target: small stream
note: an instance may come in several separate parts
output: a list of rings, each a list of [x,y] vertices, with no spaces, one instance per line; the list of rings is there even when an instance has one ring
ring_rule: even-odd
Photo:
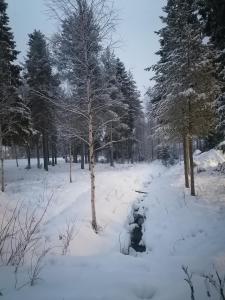
[[[120,240],[120,247],[121,253],[126,254],[124,255],[129,255],[137,253],[141,253],[146,252],[146,247],[145,243],[143,239],[143,234],[145,230],[146,210],[145,206],[144,205],[144,200],[147,196],[147,192],[137,191],[136,192],[141,195],[138,200],[136,200],[132,207],[131,211],[128,217],[128,220],[126,226],[126,231],[123,236],[122,242],[123,242],[121,246],[121,237]],[[146,188],[150,185],[150,181],[149,183],[145,185],[145,189]]]
[[[146,218],[145,213],[145,209],[142,205],[143,200],[142,200],[136,205],[134,205],[132,213],[133,217],[133,222],[129,224],[130,230],[130,248],[131,248],[137,252],[144,252],[146,251],[146,247],[142,238],[143,238],[144,224]]]

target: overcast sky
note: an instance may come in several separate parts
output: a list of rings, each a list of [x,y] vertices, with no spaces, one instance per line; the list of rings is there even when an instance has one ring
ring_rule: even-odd
[[[143,94],[150,83],[149,79],[152,75],[148,72],[144,71],[145,68],[155,63],[158,59],[155,53],[159,47],[158,38],[154,32],[162,27],[159,17],[162,13],[162,8],[165,4],[167,0],[114,0],[116,9],[119,11],[120,22],[117,29],[121,41],[119,49],[115,49],[116,55],[118,55],[125,64],[127,68],[131,70],[137,83],[139,88]],[[58,30],[54,20],[50,19],[46,12],[45,0],[6,0],[9,5],[8,12],[15,37],[17,44],[17,48],[21,51],[20,60],[22,60],[26,53],[27,43],[28,39],[27,35],[35,29],[39,29],[47,36],[52,36],[50,35]]]

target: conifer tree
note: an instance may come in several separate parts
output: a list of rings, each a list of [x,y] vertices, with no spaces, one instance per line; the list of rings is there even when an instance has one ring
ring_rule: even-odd
[[[58,79],[53,75],[51,59],[45,37],[40,31],[35,30],[32,34],[29,35],[29,40],[28,45],[29,47],[25,67],[25,76],[29,89],[28,94],[29,104],[32,114],[32,118],[34,126],[38,133],[36,135],[36,144],[37,150],[39,150],[40,136],[42,136],[43,156],[44,162],[44,168],[47,172],[48,170],[50,147],[54,148],[55,146],[56,133],[55,122],[55,115],[54,106],[48,101],[46,101],[45,97],[54,97],[58,86]],[[52,163],[54,160],[54,156],[53,154]],[[38,156],[38,162],[40,161]]]
[[[11,139],[17,142],[17,144],[22,132],[25,133],[26,127],[28,131],[30,126],[29,117],[29,111],[26,106],[18,95],[18,88],[20,84],[20,66],[16,64],[16,61],[18,53],[14,40],[13,34],[9,25],[9,19],[7,13],[7,4],[4,0],[0,0],[0,144],[1,176],[1,189],[3,192],[5,188],[4,179],[4,163],[3,144],[10,145]]]
[[[214,61],[216,72],[216,78],[220,81],[221,91],[220,95],[217,99],[216,105],[218,118],[217,127],[217,134],[216,136],[218,144],[218,139],[225,138],[225,37],[225,2],[222,0],[205,0],[203,1],[199,0],[199,6],[201,15],[202,15],[205,32],[210,39],[210,43],[214,46]]]
[[[140,94],[137,89],[136,84],[131,73],[132,72],[127,72],[125,67],[118,57],[117,62],[117,78],[119,85],[121,91],[124,99],[123,101],[126,106],[126,114],[123,118],[123,123],[127,125],[127,129],[125,135],[128,141],[127,146],[128,151],[127,155],[130,162],[133,163],[134,157],[133,158],[134,151],[133,146],[134,148],[135,137],[134,139],[135,133],[135,121],[141,114],[141,107]]]
[[[160,126],[163,130],[165,134],[173,138],[183,139],[186,188],[189,186],[188,173],[189,166],[190,166],[191,188],[191,194],[195,196],[192,141],[194,136],[202,137],[207,136],[213,126],[214,118],[213,107],[212,105],[216,86],[213,77],[213,71],[209,47],[203,41],[204,37],[198,11],[195,0],[182,1],[180,0],[169,0],[164,10],[167,16],[161,18],[166,26],[158,32],[160,38],[161,48],[159,52],[160,60],[153,68],[156,74],[155,78],[156,82],[156,89],[158,93],[157,110]]]
[[[105,81],[107,86],[106,93],[108,97],[108,108],[106,118],[106,124],[105,139],[108,144],[109,142],[109,160],[112,167],[114,166],[114,145],[113,141],[119,141],[121,145],[125,139],[124,132],[128,129],[127,125],[123,122],[125,117],[127,113],[127,105],[125,104],[123,95],[117,77],[117,61],[115,56],[108,47],[102,55],[103,69],[103,73],[104,83]]]

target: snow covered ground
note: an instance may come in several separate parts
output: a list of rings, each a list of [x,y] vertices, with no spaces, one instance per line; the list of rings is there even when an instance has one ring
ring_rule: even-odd
[[[28,285],[18,291],[14,289],[15,280],[12,267],[0,267],[0,289],[6,300],[22,300],[26,299],[41,300],[131,300],[143,299],[170,300],[190,299],[190,292],[184,280],[184,272],[180,269],[182,265],[188,266],[194,273],[193,281],[195,285],[196,295],[196,300],[206,300],[206,292],[203,279],[198,276],[204,272],[214,272],[213,267],[223,274],[225,273],[225,177],[212,169],[216,164],[205,163],[210,160],[211,153],[204,153],[194,158],[208,170],[197,175],[196,182],[198,194],[196,198],[190,197],[188,191],[183,188],[183,168],[181,164],[167,169],[159,163],[130,165],[118,165],[114,168],[104,165],[97,165],[97,217],[101,230],[99,235],[94,234],[90,225],[90,203],[89,174],[87,170],[83,171],[79,169],[79,165],[73,166],[73,184],[69,183],[68,165],[61,161],[58,166],[51,168],[48,174],[34,168],[28,171],[24,169],[25,162],[21,161],[21,166],[17,169],[14,161],[8,161],[6,167],[6,177],[7,187],[5,195],[0,194],[1,211],[5,205],[12,205],[18,201],[23,201],[24,205],[32,207],[38,203],[42,204],[52,193],[53,197],[44,222],[43,233],[48,243],[52,246],[51,252],[46,258],[46,263],[41,275],[41,279],[33,288]],[[147,248],[147,253],[135,255],[124,255],[119,252],[130,214],[135,203],[144,207],[146,215],[144,238]],[[69,223],[75,223],[75,236],[70,246],[68,256],[62,256],[61,242],[58,237],[65,231],[65,226]],[[22,284],[26,282],[27,271],[25,267],[19,272],[19,280]],[[135,190],[141,190],[148,193],[144,195],[137,194]],[[221,153],[216,150],[219,158],[225,160]],[[213,295],[215,300],[220,298]]]

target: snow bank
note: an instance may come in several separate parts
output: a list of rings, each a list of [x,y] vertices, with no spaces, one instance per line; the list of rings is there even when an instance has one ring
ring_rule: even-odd
[[[194,156],[194,161],[197,166],[202,169],[206,169],[214,167],[217,167],[219,163],[221,163],[225,162],[225,155],[222,154],[222,151],[213,149],[211,150]]]
[[[97,193],[96,197],[97,215],[98,221],[102,228],[99,235],[94,234],[90,222],[90,201],[89,174],[88,170],[81,171],[78,165],[73,166],[73,183],[69,184],[68,165],[61,162],[47,174],[41,170],[33,169],[29,171],[22,166],[18,169],[8,161],[6,173],[8,182],[6,195],[4,201],[12,202],[21,199],[32,206],[43,192],[43,187],[46,186],[47,192],[54,192],[55,197],[47,216],[44,232],[46,239],[54,246],[52,255],[47,258],[45,267],[41,274],[41,280],[33,287],[26,286],[17,292],[14,288],[14,279],[13,270],[9,268],[0,268],[0,288],[6,300],[22,300],[26,299],[39,300],[137,300],[142,299],[165,300],[174,300],[189,299],[190,292],[184,280],[185,276],[181,269],[182,265],[188,266],[193,273],[193,281],[196,292],[196,300],[206,300],[205,281],[201,279],[200,274],[212,271],[214,266],[224,275],[225,257],[224,237],[225,219],[224,178],[216,172],[206,172],[196,175],[196,188],[198,196],[194,198],[189,196],[189,191],[184,189],[184,177],[182,164],[167,169],[157,162],[132,166],[126,165],[117,165],[115,169],[105,165],[97,166]],[[121,254],[119,240],[128,223],[129,216],[137,201],[141,201],[145,210],[146,218],[144,225],[145,229],[143,240],[149,251],[135,256]],[[76,234],[72,242],[68,256],[59,255],[61,251],[58,235],[67,221],[72,219],[76,221]],[[210,167],[225,159],[220,151],[212,150],[194,157],[198,164]],[[27,269],[20,269],[19,279],[26,277]],[[143,195],[137,194],[134,190],[141,190],[148,193]],[[211,299],[217,299],[214,294]]]

